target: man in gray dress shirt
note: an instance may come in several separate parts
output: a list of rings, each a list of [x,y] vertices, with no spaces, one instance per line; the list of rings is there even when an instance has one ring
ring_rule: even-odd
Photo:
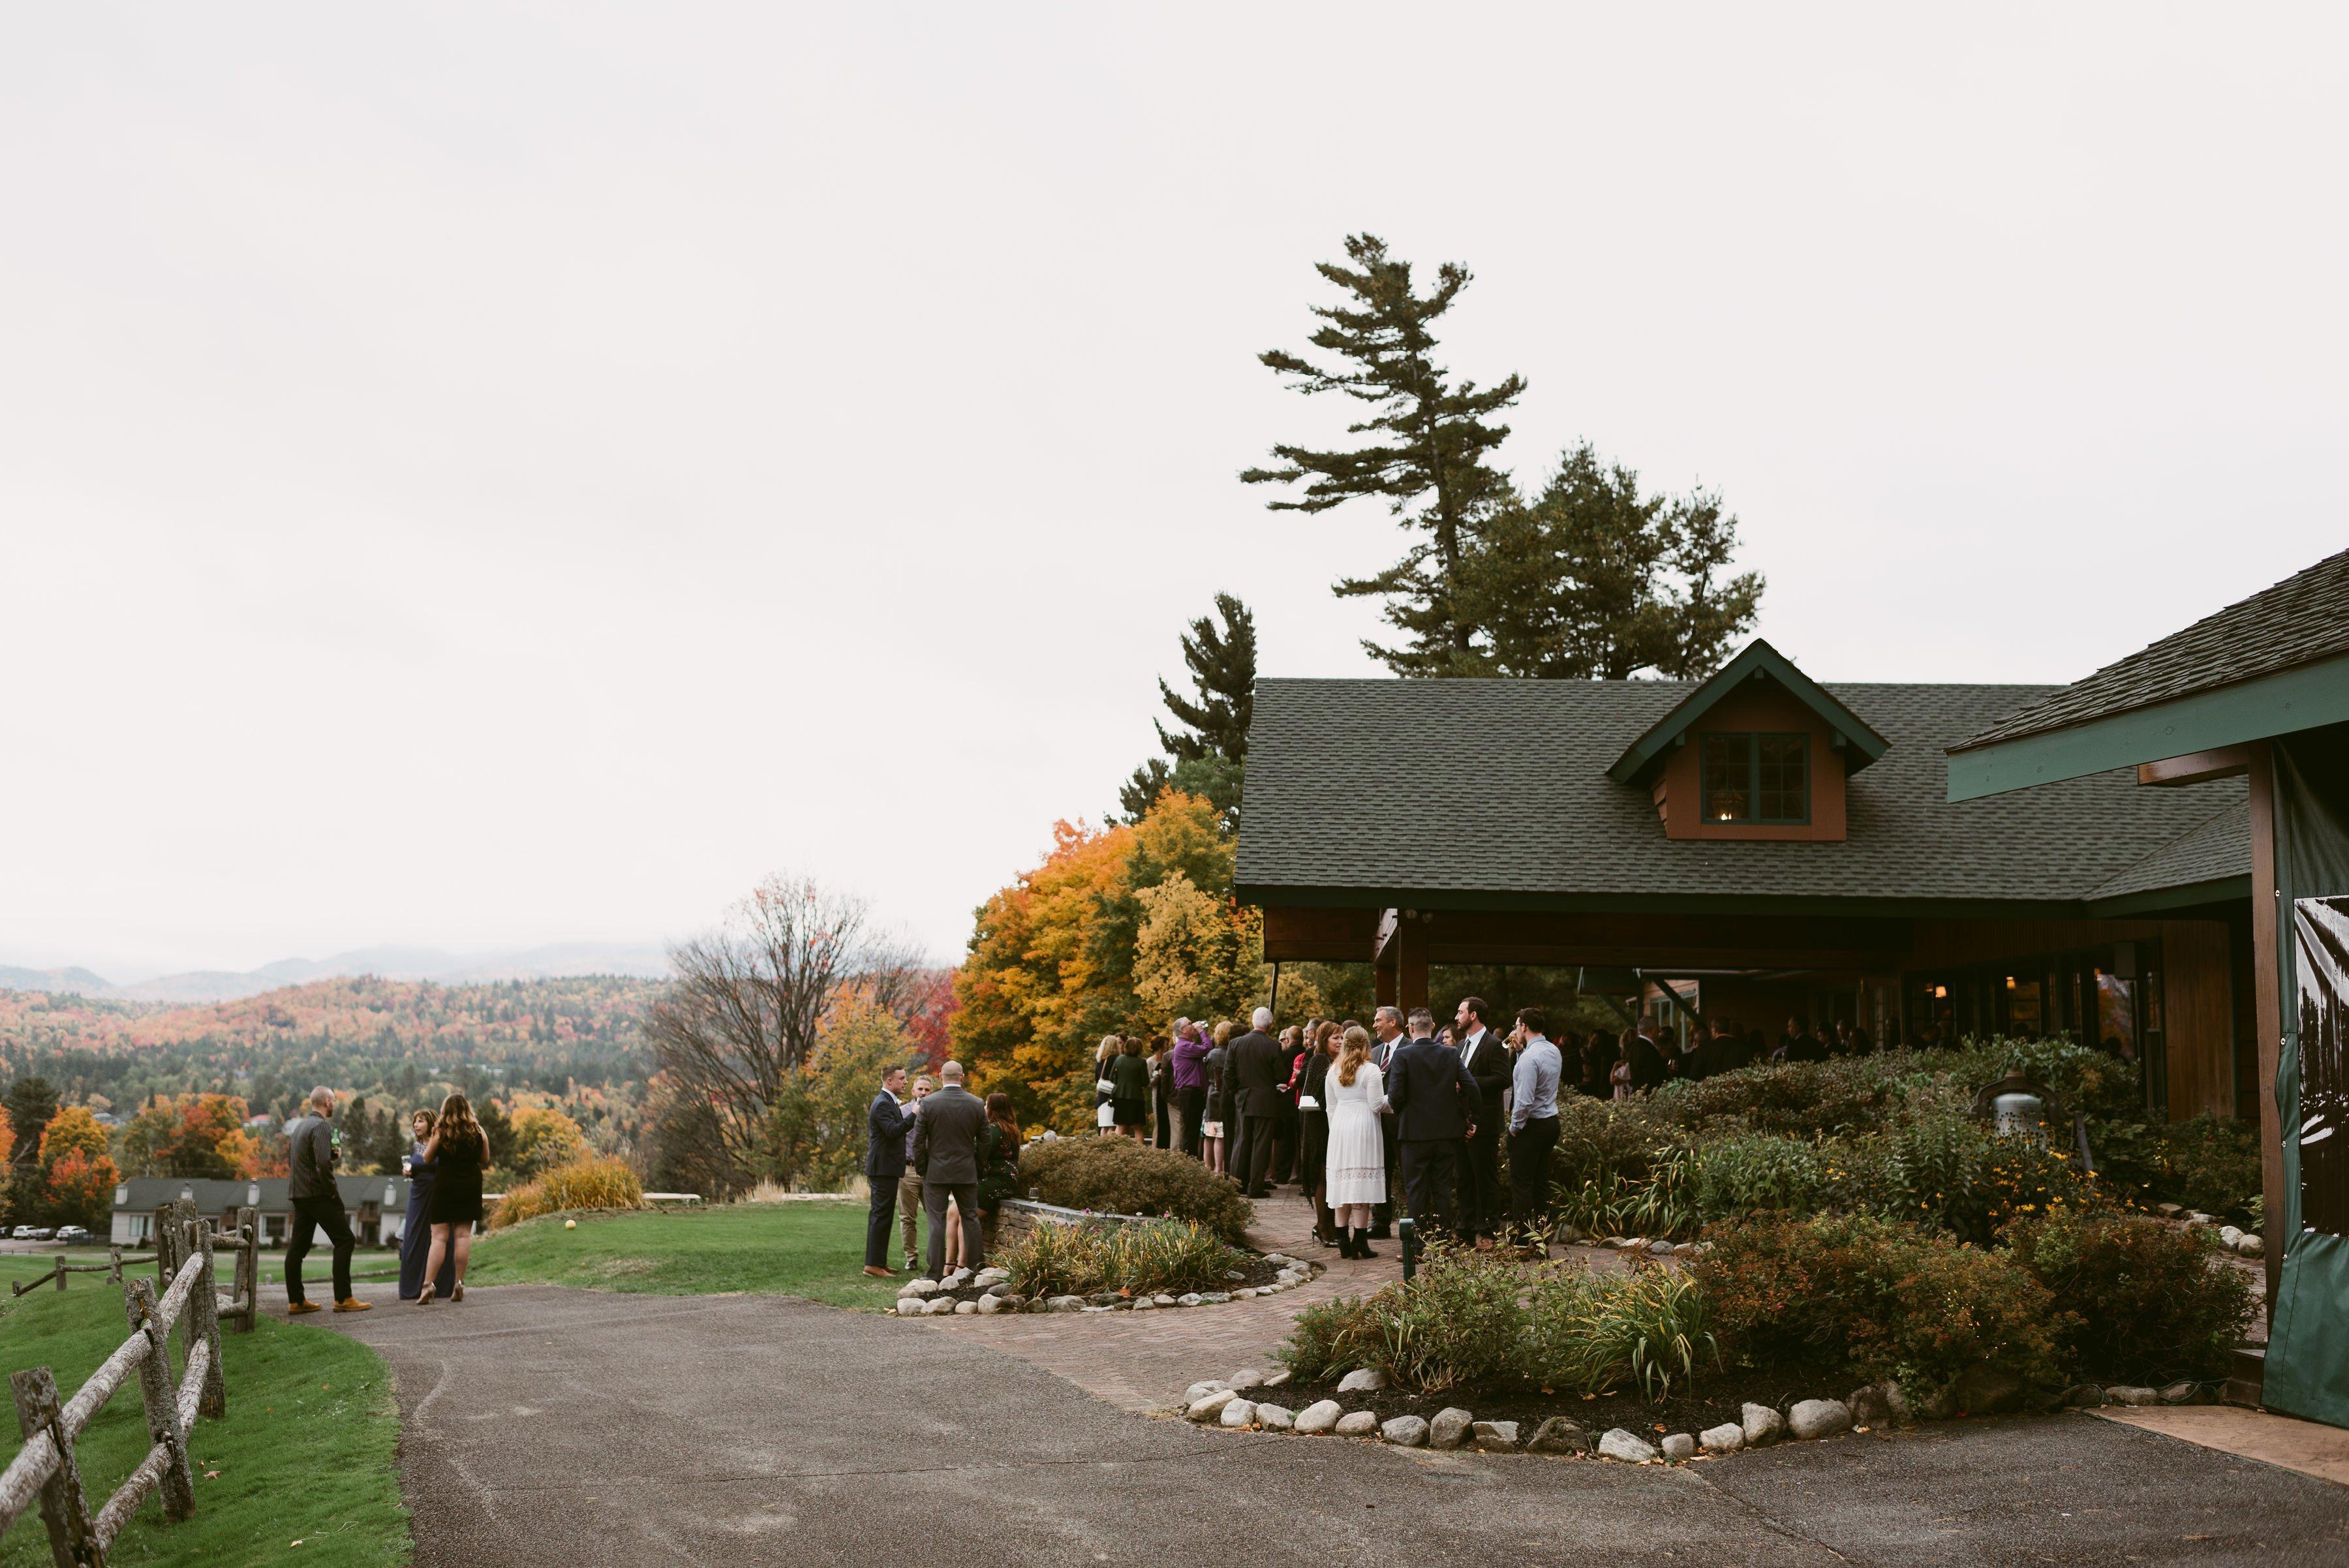
[[[1558,1137],[1557,1100],[1563,1062],[1557,1047],[1547,1038],[1547,1016],[1539,1007],[1518,1012],[1512,1042],[1520,1046],[1513,1075],[1513,1100],[1509,1123],[1509,1164],[1512,1193],[1511,1216],[1515,1244],[1547,1254],[1549,1228],[1549,1159]]]

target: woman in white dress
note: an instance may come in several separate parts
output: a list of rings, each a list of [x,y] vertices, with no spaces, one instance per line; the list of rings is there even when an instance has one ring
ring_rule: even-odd
[[[1327,1075],[1325,1093],[1329,1127],[1326,1170],[1327,1200],[1336,1215],[1341,1256],[1362,1259],[1377,1256],[1367,1241],[1375,1206],[1387,1200],[1387,1184],[1379,1114],[1388,1106],[1380,1068],[1369,1061],[1370,1035],[1357,1024],[1345,1030],[1336,1062]]]

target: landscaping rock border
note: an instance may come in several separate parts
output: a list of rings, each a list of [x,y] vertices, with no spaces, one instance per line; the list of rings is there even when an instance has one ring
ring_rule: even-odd
[[[1279,1294],[1309,1282],[1326,1270],[1323,1264],[1276,1252],[1261,1254],[1260,1261],[1274,1265],[1278,1272],[1271,1283],[1216,1292],[1128,1296],[1122,1293],[1041,1297],[1026,1297],[1012,1290],[1009,1271],[993,1266],[975,1272],[959,1268],[939,1280],[919,1278],[906,1282],[900,1289],[894,1311],[900,1318],[936,1315],[996,1315],[1005,1314],[1102,1314],[1122,1311],[1188,1309]]]
[[[1291,1376],[1286,1368],[1268,1374],[1252,1368],[1194,1384],[1185,1394],[1182,1413],[1194,1421],[1227,1429],[1369,1438],[1399,1448],[1547,1454],[1640,1464],[1675,1464],[1717,1459],[1784,1441],[1811,1442],[1913,1425],[1919,1417],[1896,1384],[1870,1385],[1842,1397],[1789,1400],[1784,1409],[1748,1402],[1738,1423],[1723,1423],[1699,1433],[1642,1434],[1619,1427],[1595,1434],[1568,1415],[1548,1417],[1526,1435],[1516,1420],[1480,1420],[1464,1407],[1446,1407],[1429,1418],[1409,1414],[1382,1419],[1371,1409],[1348,1411],[1339,1397],[1325,1398],[1300,1410],[1263,1403],[1249,1404],[1243,1396],[1288,1385]],[[2080,1385],[2054,1399],[2036,1401],[2042,1413],[2101,1406],[2208,1403],[2215,1397],[2210,1385],[2178,1383],[2161,1388]],[[1360,1367],[1339,1380],[1339,1393],[1376,1394],[1387,1386],[1382,1374]],[[1934,1402],[1940,1419],[1950,1414],[1945,1398]]]

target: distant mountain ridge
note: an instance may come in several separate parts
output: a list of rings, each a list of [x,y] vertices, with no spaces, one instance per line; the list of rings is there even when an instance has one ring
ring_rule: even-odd
[[[385,946],[352,950],[319,960],[289,957],[247,971],[196,971],[164,975],[118,987],[87,968],[73,966],[42,970],[0,964],[0,990],[32,991],[110,1000],[197,1003],[231,1002],[315,980],[373,975],[386,980],[423,981],[452,984],[602,975],[665,980],[671,973],[664,949],[647,943],[555,943],[532,949],[465,955],[424,948]]]

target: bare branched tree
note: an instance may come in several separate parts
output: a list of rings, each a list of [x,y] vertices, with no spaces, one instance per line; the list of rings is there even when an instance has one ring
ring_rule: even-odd
[[[909,938],[877,926],[868,902],[807,877],[778,873],[763,880],[733,909],[721,929],[670,948],[676,979],[650,1011],[643,1030],[660,1069],[671,1076],[680,1094],[708,1103],[728,1153],[744,1168],[755,1158],[761,1127],[788,1078],[813,1051],[824,1017],[843,1000],[854,994],[902,1014],[918,1002],[921,954]]]

